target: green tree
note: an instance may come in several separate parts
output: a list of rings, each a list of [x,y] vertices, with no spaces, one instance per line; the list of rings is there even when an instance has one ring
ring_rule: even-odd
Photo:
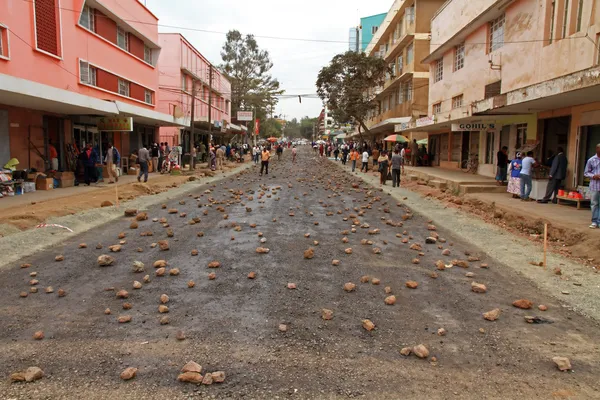
[[[260,136],[263,138],[274,137],[278,138],[282,136],[283,128],[280,122],[273,118],[269,118],[262,122],[261,121],[260,132]]]
[[[226,36],[226,41],[221,52],[223,62],[219,68],[231,83],[231,112],[235,119],[238,110],[254,110],[255,117],[265,122],[267,121],[267,111],[274,108],[278,100],[277,96],[283,93],[277,80],[270,74],[273,64],[270,59],[268,51],[260,49],[253,35],[243,36],[238,30],[230,30]],[[252,123],[248,128],[254,128]]]
[[[301,137],[311,140],[313,139],[314,128],[318,122],[318,118],[310,118],[306,116],[301,119],[300,124],[300,133]]]
[[[368,56],[363,53],[348,52],[334,56],[330,63],[319,72],[316,84],[319,97],[326,103],[334,119],[340,123],[353,122],[359,125],[359,133],[362,139],[361,128],[368,134],[369,130],[365,123],[368,117],[369,112],[377,108],[378,104],[376,100],[376,88],[384,85],[386,72],[392,71],[382,58]]]

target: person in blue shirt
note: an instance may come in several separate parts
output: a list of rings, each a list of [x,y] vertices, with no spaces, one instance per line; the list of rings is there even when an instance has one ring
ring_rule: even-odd
[[[507,192],[512,194],[512,198],[520,198],[521,189],[520,188],[520,175],[522,163],[522,156],[520,152],[517,152],[515,158],[509,164],[508,170],[509,178]]]
[[[80,155],[84,168],[84,180],[86,185],[89,186],[91,182],[97,182],[98,178],[97,177],[96,164],[98,161],[98,154],[95,149],[92,148],[92,144],[88,143],[85,150]]]

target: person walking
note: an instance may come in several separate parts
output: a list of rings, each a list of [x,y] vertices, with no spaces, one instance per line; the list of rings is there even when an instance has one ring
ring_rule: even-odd
[[[396,148],[393,155],[391,160],[392,176],[393,187],[400,187],[401,176],[402,158],[398,148]]]
[[[335,146],[335,150],[333,151],[335,159],[335,161],[338,161],[338,159],[340,151],[338,146]]]
[[[269,150],[265,147],[262,152],[261,157],[261,168],[260,173],[261,177],[263,175],[263,171],[266,170],[265,172],[267,172],[264,174],[268,175],[268,171],[269,165],[270,154]]]
[[[532,173],[533,167],[537,164],[533,156],[533,152],[529,151],[526,156],[522,161],[520,176],[520,195],[522,201],[530,201],[529,195],[530,195],[532,188]]]
[[[222,145],[221,147],[217,147],[216,153],[217,165],[216,164],[217,169],[222,170],[225,156],[225,150]]]
[[[382,151],[378,160],[378,170],[380,174],[380,183],[381,185],[385,185],[387,178],[388,173],[389,161],[386,151]]]
[[[158,144],[156,143],[155,142],[152,146],[150,153],[151,155],[152,168],[153,172],[158,172],[159,166],[158,161],[159,155],[159,151]]]
[[[283,144],[282,146],[281,144],[277,146],[276,152],[278,161],[280,161],[283,151]]]
[[[508,154],[507,156],[508,146],[503,146],[501,150],[497,154],[497,168],[495,180],[496,180],[498,185],[503,185],[506,180],[507,176]]]
[[[362,156],[362,163],[361,172],[362,172],[364,168],[364,171],[366,173],[368,172],[368,168],[369,154],[365,147],[364,153],[363,151]]]
[[[377,166],[380,153],[380,152],[377,146],[374,146],[373,150],[372,151],[372,160],[373,168],[375,168]]]
[[[144,182],[147,182],[148,178],[148,168],[150,160],[150,154],[145,145],[138,151],[138,162],[140,169],[137,179],[139,183],[143,174],[144,176]]]
[[[349,149],[347,145],[343,145],[342,148],[342,164],[345,165],[346,165],[348,159]]]
[[[48,143],[48,146],[49,158],[51,162],[51,169],[54,171],[58,171],[59,166],[58,161],[58,153],[54,145],[53,144],[51,138]]]
[[[296,145],[294,145],[292,149],[292,162],[294,163],[296,162],[297,150]]]
[[[515,159],[510,162],[508,169],[509,177],[507,191],[509,193],[511,193],[513,198],[520,198],[520,175],[522,164],[522,156],[520,152],[517,152]]]
[[[206,155],[206,144],[205,146],[204,142],[200,142],[200,147],[199,145],[200,151],[200,161],[201,163],[206,162],[207,158]]]
[[[418,145],[416,139],[413,139],[413,141],[410,146],[411,164],[414,167],[418,166],[417,165],[418,149]]]
[[[356,165],[358,158],[359,160],[359,155],[358,151],[354,148],[350,150],[350,159],[352,167],[352,172],[355,172]]]
[[[209,156],[209,163],[211,171],[215,171],[216,169],[216,165],[217,159],[216,155],[215,150],[212,146],[210,149]]]
[[[96,151],[92,147],[92,143],[87,143],[86,148],[81,154],[80,156],[84,166],[84,182],[89,187],[91,182],[97,182],[97,177],[96,164],[98,160],[98,156]]]
[[[192,170],[194,170],[196,165],[197,151],[196,147],[194,144],[191,148],[190,153],[190,165],[192,166]]]
[[[105,162],[107,166],[107,171],[109,179],[109,184],[111,184],[118,181],[118,174],[116,168],[117,165],[120,165],[120,155],[118,151],[110,141],[108,147],[107,153],[105,158]]]
[[[549,203],[552,197],[552,203],[556,204],[558,201],[557,195],[562,182],[566,177],[568,161],[564,153],[564,149],[561,147],[557,147],[557,153],[553,159],[551,168],[549,174],[549,180],[544,198],[537,201],[540,203],[545,204]]]
[[[596,145],[596,154],[587,161],[585,169],[584,176],[590,179],[589,189],[591,198],[592,223],[589,227],[592,229],[597,229],[600,225],[600,143]]]

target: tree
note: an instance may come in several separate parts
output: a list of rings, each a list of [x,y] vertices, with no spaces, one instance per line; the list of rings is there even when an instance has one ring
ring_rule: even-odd
[[[273,137],[278,138],[282,136],[282,132],[283,128],[281,124],[277,119],[273,118],[269,118],[261,123],[260,130],[260,136],[264,138]]]
[[[318,122],[318,118],[310,118],[306,116],[301,119],[300,124],[300,133],[302,137],[311,140],[313,139],[313,135],[315,126]]]
[[[348,52],[334,56],[329,65],[322,68],[318,75],[316,84],[319,97],[326,103],[334,119],[339,122],[353,122],[359,125],[359,133],[362,139],[361,128],[368,134],[369,130],[365,123],[370,112],[378,107],[375,89],[384,85],[386,72],[391,73],[391,69],[382,58],[368,56],[363,53],[348,51]]]
[[[223,63],[219,68],[231,83],[231,114],[236,117],[238,110],[254,110],[256,119],[266,120],[268,109],[274,108],[278,101],[277,96],[285,92],[280,87],[278,80],[273,78],[269,72],[273,66],[268,51],[260,49],[253,35],[243,36],[238,30],[230,30],[226,36],[226,41],[221,52]]]

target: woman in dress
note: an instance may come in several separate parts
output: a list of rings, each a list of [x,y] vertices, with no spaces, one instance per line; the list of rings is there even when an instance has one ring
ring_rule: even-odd
[[[385,185],[387,178],[388,173],[389,161],[387,155],[385,151],[382,151],[378,159],[377,160],[379,166],[380,178],[380,183],[381,185]]]
[[[507,191],[509,193],[511,193],[513,198],[520,198],[521,189],[520,188],[520,174],[522,162],[521,152],[516,152],[516,158],[512,160],[509,164],[508,171],[509,179]]]
[[[210,169],[213,171],[217,170],[216,169],[216,156],[215,149],[212,147],[211,146],[210,153]]]

